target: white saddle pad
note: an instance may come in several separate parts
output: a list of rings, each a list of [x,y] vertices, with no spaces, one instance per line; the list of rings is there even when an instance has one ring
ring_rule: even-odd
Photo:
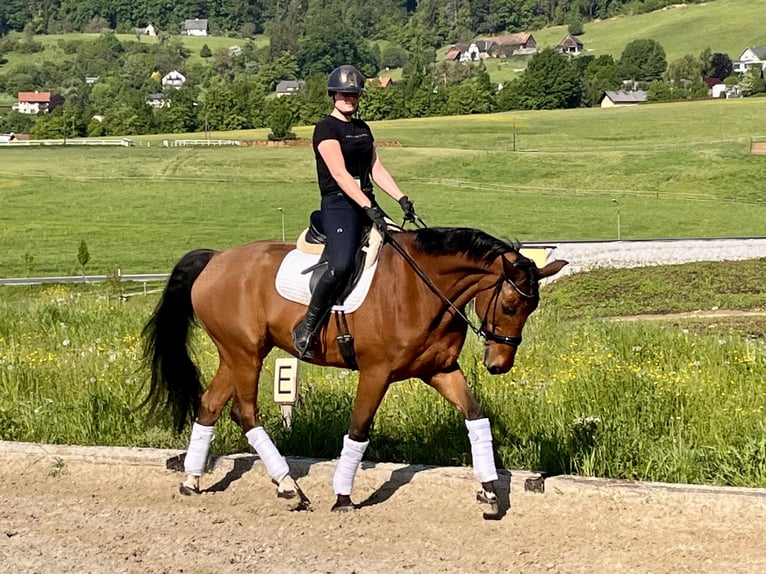
[[[302,274],[301,272],[315,264],[319,261],[320,255],[304,253],[296,249],[291,251],[285,256],[276,274],[276,288],[278,293],[287,300],[308,305],[311,296],[309,288],[309,284],[312,273]],[[358,282],[343,304],[334,306],[332,311],[341,311],[348,313],[355,311],[363,302],[369,290],[377,265],[377,261],[364,270]]]

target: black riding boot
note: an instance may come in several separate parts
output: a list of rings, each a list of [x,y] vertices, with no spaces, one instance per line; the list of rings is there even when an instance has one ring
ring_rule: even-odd
[[[334,304],[335,295],[338,286],[334,274],[328,270],[319,280],[316,285],[306,314],[302,320],[292,331],[294,345],[300,359],[309,361],[314,355],[314,337],[321,329]]]

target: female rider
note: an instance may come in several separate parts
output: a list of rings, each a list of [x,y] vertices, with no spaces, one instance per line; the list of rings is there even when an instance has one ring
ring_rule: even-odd
[[[295,347],[301,359],[308,360],[313,357],[314,337],[320,329],[354,269],[354,261],[363,225],[369,221],[382,232],[386,228],[385,214],[376,204],[372,188],[372,181],[401,205],[406,221],[414,221],[416,216],[412,202],[404,194],[382,163],[376,151],[373,135],[368,125],[354,116],[364,89],[365,78],[354,66],[344,65],[332,71],[328,78],[328,93],[333,101],[333,111],[315,126],[313,142],[321,200],[321,221],[326,239],[325,252],[328,267],[316,285],[305,316],[292,332]]]

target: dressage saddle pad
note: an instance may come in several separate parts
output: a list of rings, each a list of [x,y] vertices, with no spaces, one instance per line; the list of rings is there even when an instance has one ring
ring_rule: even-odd
[[[316,264],[320,258],[320,254],[307,254],[296,249],[289,252],[282,261],[276,275],[276,288],[278,293],[287,300],[308,305],[311,295],[309,287],[311,273],[301,274],[304,270]],[[356,310],[363,302],[369,290],[377,266],[377,262],[364,269],[357,284],[342,304],[333,306],[333,311],[340,311],[350,313]]]

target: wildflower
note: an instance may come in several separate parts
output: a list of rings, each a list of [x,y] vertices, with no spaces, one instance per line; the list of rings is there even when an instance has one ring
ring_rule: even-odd
[[[63,340],[62,345],[65,346],[65,347],[70,345],[70,340],[67,338]]]
[[[642,346],[641,345],[637,345],[633,347],[632,346],[632,351],[635,352],[639,352],[642,350]]]

